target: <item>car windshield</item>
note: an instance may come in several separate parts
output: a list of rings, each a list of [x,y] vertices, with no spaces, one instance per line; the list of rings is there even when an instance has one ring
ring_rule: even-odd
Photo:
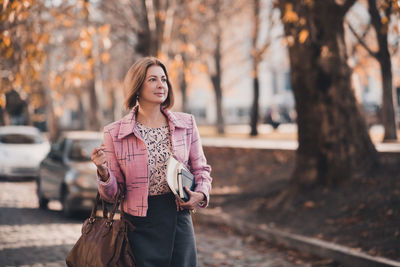
[[[38,144],[43,142],[43,138],[42,137],[38,135],[20,134],[15,133],[12,133],[8,134],[1,134],[0,137],[0,143],[9,144]]]
[[[95,147],[97,147],[101,145],[102,140],[96,139],[90,140],[92,139],[87,139],[89,140],[74,140],[73,142],[68,156],[70,160],[77,161],[87,161],[91,160],[91,153]]]

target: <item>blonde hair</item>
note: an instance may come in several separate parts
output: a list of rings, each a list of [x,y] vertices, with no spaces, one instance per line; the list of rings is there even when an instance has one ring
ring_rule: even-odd
[[[167,98],[161,105],[165,108],[173,107],[174,99],[173,92],[172,88],[165,65],[158,59],[154,57],[143,57],[137,61],[131,66],[126,75],[124,81],[124,89],[127,93],[127,97],[125,101],[125,106],[127,109],[131,109],[137,105],[137,99],[146,77],[147,71],[151,66],[160,66],[163,70],[166,76],[168,88],[168,94]]]

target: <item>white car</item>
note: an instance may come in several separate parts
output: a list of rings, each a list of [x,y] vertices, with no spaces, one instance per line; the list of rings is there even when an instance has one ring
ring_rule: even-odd
[[[37,177],[39,172],[39,167],[40,163],[50,151],[50,145],[47,139],[37,128],[30,126],[0,126],[0,176],[7,177],[25,178],[26,177]]]

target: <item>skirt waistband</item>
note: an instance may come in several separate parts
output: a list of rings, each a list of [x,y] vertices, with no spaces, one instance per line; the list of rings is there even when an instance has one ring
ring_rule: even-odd
[[[159,195],[148,196],[148,200],[151,201],[151,200],[166,199],[174,198],[175,197],[173,193],[168,193]]]

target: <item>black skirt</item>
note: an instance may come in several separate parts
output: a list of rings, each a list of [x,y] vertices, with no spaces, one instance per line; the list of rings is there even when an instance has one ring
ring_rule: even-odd
[[[135,230],[129,233],[129,238],[135,258],[137,267],[197,267],[197,260],[195,239],[192,221],[190,214],[188,210],[178,211],[176,209],[175,197],[172,193],[158,196],[150,196],[148,200],[148,209],[146,217],[139,217],[125,214],[125,218],[129,220],[135,227]]]

